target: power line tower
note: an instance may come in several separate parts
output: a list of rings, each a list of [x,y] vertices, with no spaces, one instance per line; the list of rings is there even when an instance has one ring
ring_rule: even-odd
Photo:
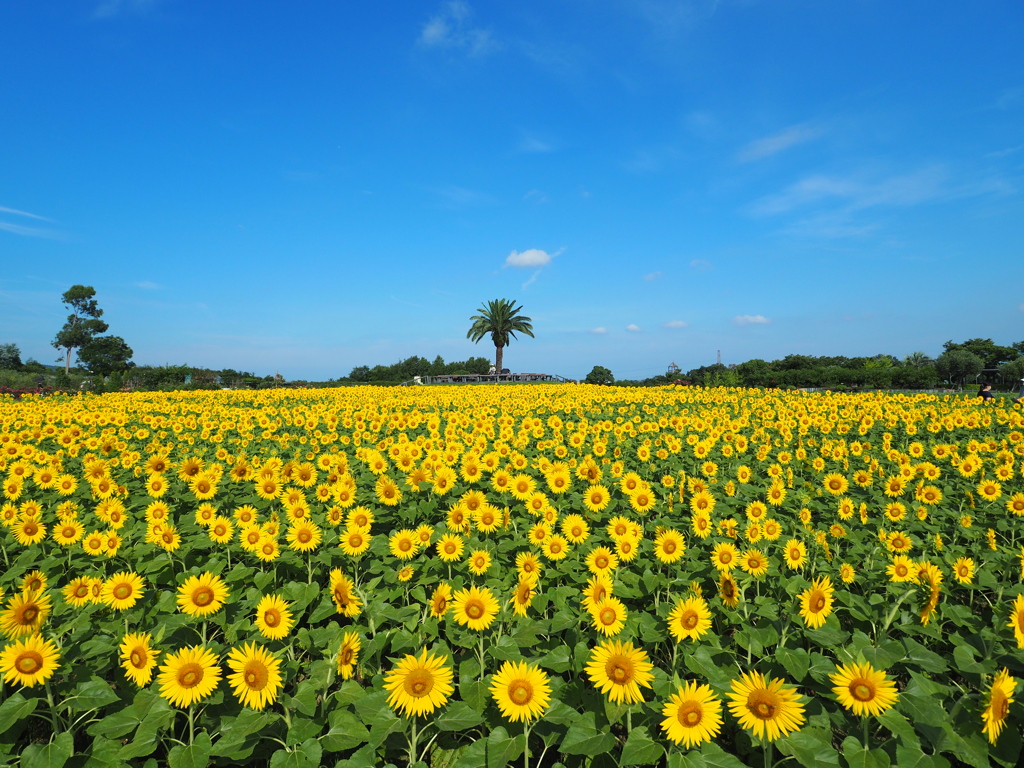
[[[717,365],[722,365],[721,350],[717,350]]]

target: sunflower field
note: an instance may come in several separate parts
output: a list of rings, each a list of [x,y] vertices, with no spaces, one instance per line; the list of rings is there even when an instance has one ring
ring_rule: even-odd
[[[234,765],[445,768],[666,766],[684,768],[794,765],[925,768],[1018,765],[1022,749],[1018,680],[1024,673],[1024,412],[959,397],[684,388],[636,389],[568,385],[119,394],[0,399],[0,550],[3,560],[0,600],[0,765],[175,768]]]

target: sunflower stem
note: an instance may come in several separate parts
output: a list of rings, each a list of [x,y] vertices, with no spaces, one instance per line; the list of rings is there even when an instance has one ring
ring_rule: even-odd
[[[764,747],[764,764],[765,768],[772,768],[773,762],[773,742],[767,741]]]
[[[863,732],[863,750],[869,750],[869,740],[870,736],[869,717],[866,715],[862,716]]]
[[[194,705],[190,705],[188,712],[189,736],[189,746],[192,746],[194,742],[194,724],[195,720]]]
[[[484,634],[481,632],[478,649],[479,662],[480,668],[480,680],[482,681],[484,677],[485,671],[484,642]]]
[[[529,746],[529,735],[530,731],[528,719],[524,719],[524,768],[529,768],[529,759],[530,755]]]
[[[414,715],[411,722],[411,728],[409,742],[409,763],[410,767],[417,762],[417,723],[418,717]]]
[[[49,710],[50,719],[54,734],[60,733],[62,729],[60,726],[59,720],[54,702],[50,681],[47,679],[45,682],[45,689]]]

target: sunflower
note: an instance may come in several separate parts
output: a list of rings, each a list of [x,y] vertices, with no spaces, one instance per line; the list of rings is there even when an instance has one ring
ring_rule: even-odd
[[[444,562],[453,562],[461,558],[462,553],[464,550],[464,541],[461,536],[453,534],[444,534],[436,544],[437,554]]]
[[[159,651],[154,651],[150,645],[152,638],[149,633],[129,633],[124,636],[120,648],[121,665],[129,679],[137,686],[141,688],[147,686],[151,682]]]
[[[804,707],[799,701],[800,696],[794,688],[785,687],[782,679],[775,678],[769,683],[760,672],[750,672],[731,682],[732,692],[726,695],[730,698],[729,709],[744,729],[751,730],[757,737],[772,741],[800,729],[805,722]]]
[[[610,578],[606,575],[598,574],[588,580],[587,584],[582,591],[583,595],[582,606],[589,611],[596,605],[612,594],[613,588],[613,584]]]
[[[361,649],[361,640],[357,633],[353,632],[346,632],[342,638],[342,643],[337,656],[337,671],[343,680],[348,680],[353,677],[358,660],[358,656]]]
[[[1017,516],[1024,516],[1024,493],[1016,493],[1007,499],[1006,504],[1007,511]]]
[[[38,633],[43,623],[50,613],[51,605],[49,595],[32,593],[16,593],[10,598],[6,608],[0,616],[0,632],[11,638],[17,638],[23,635]]]
[[[856,577],[856,570],[850,563],[842,563],[840,566],[840,578],[844,583],[849,584],[854,582]]]
[[[526,616],[527,610],[535,594],[536,581],[530,578],[521,576],[512,595],[511,603],[515,614],[521,616]]]
[[[221,669],[213,652],[202,646],[192,646],[183,648],[167,656],[160,668],[157,680],[161,695],[173,706],[184,708],[211,695],[217,687],[222,675]]]
[[[330,587],[332,599],[336,607],[336,612],[351,618],[361,614],[361,603],[359,599],[354,593],[354,584],[338,567],[331,571]]]
[[[565,538],[557,534],[548,537],[543,543],[542,548],[545,555],[549,560],[556,561],[562,560],[568,555],[569,549],[569,545]]]
[[[839,473],[829,473],[823,479],[823,487],[825,491],[834,496],[841,496],[846,493],[849,487],[849,483],[845,476]]]
[[[618,567],[619,561],[617,555],[608,548],[600,545],[590,552],[585,560],[589,571],[595,575],[608,574]]]
[[[595,629],[606,636],[613,636],[619,633],[622,629],[627,616],[627,611],[623,603],[615,597],[608,596],[591,606],[590,611]]]
[[[532,580],[535,584],[538,582],[543,569],[540,561],[534,553],[526,551],[518,553],[515,561],[517,570],[521,578]]]
[[[743,571],[752,575],[756,578],[761,578],[767,574],[769,565],[767,557],[760,550],[751,548],[745,551],[738,557],[738,562],[740,567]]]
[[[586,670],[591,682],[615,704],[632,704],[644,701],[640,686],[651,688],[653,666],[648,660],[647,654],[643,649],[634,647],[631,643],[624,643],[617,641],[606,641],[592,650]]]
[[[632,562],[636,557],[639,552],[639,539],[629,536],[618,539],[615,543],[616,553],[620,561],[625,562]]]
[[[566,517],[562,522],[561,529],[562,534],[573,544],[577,545],[583,543],[590,536],[590,528],[586,521],[580,515],[572,514]]]
[[[720,700],[708,685],[689,681],[678,687],[677,691],[664,706],[662,710],[663,719],[661,727],[667,738],[677,744],[681,744],[688,749],[692,747],[711,740],[719,734],[722,722],[722,708]]]
[[[52,528],[51,537],[60,547],[67,547],[73,545],[82,539],[84,532],[84,526],[78,520],[68,519],[62,519]]]
[[[1011,609],[1010,620],[1007,626],[1013,629],[1015,638],[1019,648],[1024,648],[1024,595],[1018,594]]]
[[[365,529],[350,527],[343,532],[340,538],[339,545],[343,551],[347,556],[354,557],[361,555],[369,548],[372,537]]]
[[[310,520],[300,519],[290,526],[286,537],[289,547],[293,550],[301,552],[310,552],[316,549],[322,541],[322,530]]]
[[[430,599],[430,609],[431,615],[437,618],[441,618],[448,612],[452,597],[452,591],[450,586],[442,581],[434,590]]]
[[[825,623],[826,619],[832,612],[834,601],[834,589],[830,577],[826,576],[813,580],[811,586],[800,593],[799,598],[801,607],[799,614],[807,626],[814,628],[819,628]]]
[[[27,638],[16,641],[6,646],[0,655],[0,668],[3,672],[5,681],[27,687],[31,687],[48,680],[59,666],[59,651],[53,640],[43,639],[39,634],[34,634]]]
[[[485,550],[474,550],[470,555],[467,564],[471,573],[478,576],[484,575],[489,569],[491,565],[491,558],[490,553]]]
[[[279,640],[287,636],[295,622],[290,611],[291,603],[276,595],[265,595],[261,599],[256,608],[254,623],[261,634],[265,637],[272,640]]]
[[[33,592],[41,592],[47,588],[47,577],[41,570],[35,570],[25,575],[22,579],[20,587],[22,591],[26,593]]]
[[[221,577],[207,572],[196,576],[192,576],[183,583],[178,591],[177,601],[179,609],[188,615],[197,617],[210,615],[220,610],[229,594],[227,586]]]
[[[500,606],[498,600],[488,588],[478,588],[474,587],[457,591],[453,597],[453,614],[457,623],[476,631],[481,631],[490,626],[497,614]]]
[[[962,557],[956,560],[954,564],[954,575],[958,582],[962,584],[970,584],[973,579],[975,568],[974,559]]]
[[[993,679],[987,698],[988,702],[986,707],[982,714],[983,730],[991,744],[995,744],[1001,732],[1005,725],[1010,706],[1014,701],[1013,696],[1017,682],[1004,667]]]
[[[717,543],[710,557],[712,563],[717,570],[727,572],[731,570],[736,566],[738,554],[735,546],[729,542]]]
[[[385,675],[384,687],[389,693],[387,701],[391,708],[404,715],[410,715],[414,717],[431,713],[447,702],[448,698],[453,692],[452,679],[453,675],[451,667],[447,666],[445,657],[430,655],[424,648],[419,656],[407,655],[399,662],[398,666]]]
[[[107,579],[104,583],[101,600],[115,610],[121,611],[133,607],[144,592],[144,582],[141,576],[133,572],[120,572]]]
[[[23,546],[27,546],[35,544],[41,541],[46,537],[47,527],[34,517],[27,517],[19,520],[13,527],[15,537],[19,544]]]
[[[915,582],[918,580],[917,569],[913,561],[908,557],[901,555],[896,555],[886,569],[887,574],[891,582],[896,583],[908,582],[909,581]]]
[[[86,577],[80,577],[74,579],[63,588],[62,593],[66,602],[70,605],[77,608],[83,607],[92,602],[90,586],[90,579]]]
[[[253,551],[260,560],[264,562],[271,562],[277,559],[280,554],[280,547],[275,537],[268,534],[265,530],[261,530],[261,535]]]
[[[419,549],[419,540],[414,530],[408,529],[402,529],[392,534],[389,540],[389,548],[392,555],[403,560],[408,560],[415,556]]]
[[[527,535],[527,539],[536,546],[543,547],[544,542],[552,535],[552,526],[545,522],[541,521],[532,526]]]
[[[681,598],[668,617],[668,629],[678,643],[684,639],[697,640],[709,631],[711,624],[711,613],[705,600],[699,596],[693,596],[686,598]]]
[[[702,539],[708,538],[712,531],[712,522],[710,514],[706,512],[696,512],[691,517],[691,527],[693,534]]]
[[[227,681],[241,704],[255,710],[261,710],[275,701],[282,684],[282,679],[280,670],[281,662],[272,654],[262,647],[249,642],[240,648],[233,648],[228,652],[227,664],[232,673],[227,676]]]
[[[677,562],[685,553],[685,542],[682,534],[674,529],[666,529],[656,536],[654,543],[654,553],[659,562],[669,564]]]
[[[873,668],[871,664],[866,663],[838,666],[836,673],[829,676],[834,686],[832,690],[838,698],[840,704],[857,716],[871,715],[876,716],[880,715],[896,703],[898,696],[894,683],[888,680],[885,672]]]
[[[491,695],[503,716],[514,722],[535,719],[543,715],[548,708],[551,697],[551,690],[548,676],[536,666],[529,666],[524,662],[514,662],[506,661],[494,675],[490,687]]]
[[[723,571],[720,575],[718,587],[719,596],[725,605],[731,608],[737,608],[741,594],[740,590],[736,582],[731,575],[729,571]]]
[[[588,486],[583,495],[583,501],[586,508],[591,512],[597,514],[604,510],[608,505],[610,501],[610,494],[607,488],[599,484]]]

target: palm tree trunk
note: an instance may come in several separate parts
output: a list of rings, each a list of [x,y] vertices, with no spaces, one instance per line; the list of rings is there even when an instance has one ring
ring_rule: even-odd
[[[496,364],[496,374],[500,375],[502,371],[503,355],[503,346],[496,346],[496,358],[495,356]]]

